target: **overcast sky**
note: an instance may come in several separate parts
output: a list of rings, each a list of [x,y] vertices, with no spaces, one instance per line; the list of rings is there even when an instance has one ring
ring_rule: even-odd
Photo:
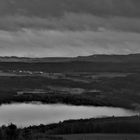
[[[116,18],[103,18],[87,15],[78,15],[70,14],[65,16],[61,19],[46,19],[34,18],[32,19],[24,17],[5,17],[5,19],[0,19],[0,35],[0,56],[15,56],[38,57],[47,57],[66,56],[64,57],[71,56],[87,55],[98,54],[122,54],[135,53],[140,52],[140,28],[139,26],[140,20],[138,19],[114,17]]]
[[[76,56],[83,55],[102,54],[106,53],[107,54],[120,54],[135,53],[140,52],[140,34],[138,33],[119,32],[113,31],[61,31],[45,30],[43,31],[39,30],[27,29],[23,31],[12,32],[6,31],[0,31],[0,55],[5,56],[9,56],[13,55],[14,56],[43,57],[47,56],[51,57],[58,56]]]

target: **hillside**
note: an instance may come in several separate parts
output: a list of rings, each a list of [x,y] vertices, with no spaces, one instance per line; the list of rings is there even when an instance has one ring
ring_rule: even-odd
[[[103,62],[120,63],[140,63],[140,54],[136,54],[120,55],[106,55],[103,54],[99,55],[94,55],[86,56],[70,57],[50,57],[36,58],[20,57],[0,57],[0,62],[25,62],[29,63],[40,62],[72,62],[76,61],[75,62],[79,61],[84,62],[82,61],[89,62]]]

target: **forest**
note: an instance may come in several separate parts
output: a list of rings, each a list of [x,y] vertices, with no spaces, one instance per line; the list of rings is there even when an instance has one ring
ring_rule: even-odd
[[[17,126],[13,124],[11,124],[8,126],[2,126],[0,129],[0,139],[3,140],[43,140],[41,139],[50,140],[63,140],[65,139],[61,136],[63,135],[74,134],[99,134],[139,134],[140,132],[140,117],[138,116],[135,116],[131,117],[111,117],[101,118],[97,118],[74,120],[70,120],[62,122],[56,123],[58,124],[43,125],[43,124],[39,126],[32,126],[25,128],[17,128]]]

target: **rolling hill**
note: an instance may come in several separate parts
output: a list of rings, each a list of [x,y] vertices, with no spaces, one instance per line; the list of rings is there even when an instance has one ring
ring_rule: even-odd
[[[139,53],[137,54],[120,55],[107,55],[103,54],[95,55],[86,56],[70,57],[49,57],[37,58],[21,57],[14,57],[16,56],[8,57],[0,57],[0,62],[27,62],[29,63],[38,62],[36,63],[41,62],[41,63],[48,62],[56,62],[54,63],[61,62],[81,62],[79,61],[84,62],[97,62],[95,63],[101,62],[122,63],[140,63],[140,55]]]

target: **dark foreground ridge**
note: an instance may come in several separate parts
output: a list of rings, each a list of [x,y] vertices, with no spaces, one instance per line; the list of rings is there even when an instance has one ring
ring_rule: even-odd
[[[118,117],[100,118],[96,119],[92,118],[93,119],[79,120],[72,120],[61,122],[57,124],[44,125],[28,127],[29,128],[24,128],[20,129],[18,128],[13,124],[9,125],[8,127],[4,126],[0,128],[0,139],[3,140],[33,140],[37,139],[40,140],[44,138],[46,140],[63,140],[62,135],[71,134],[98,134],[119,134],[139,134],[140,132],[140,118],[139,116],[135,116],[133,117]],[[62,136],[57,136],[60,135]]]

